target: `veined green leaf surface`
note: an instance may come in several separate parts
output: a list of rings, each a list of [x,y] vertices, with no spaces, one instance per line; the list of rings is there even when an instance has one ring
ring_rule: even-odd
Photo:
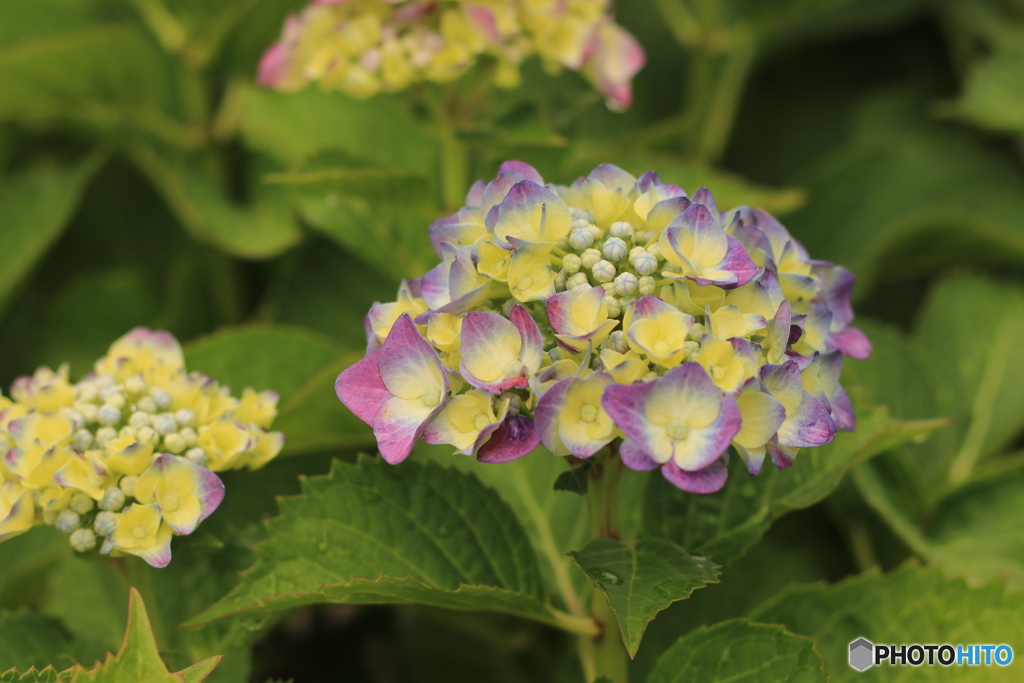
[[[598,538],[593,540],[580,550],[569,553],[580,568],[606,596],[616,615],[622,638],[631,657],[635,655],[648,624],[657,614],[672,603],[686,598],[695,590],[718,580],[718,567],[705,557],[694,557],[669,540],[644,538],[628,543],[606,538]]]

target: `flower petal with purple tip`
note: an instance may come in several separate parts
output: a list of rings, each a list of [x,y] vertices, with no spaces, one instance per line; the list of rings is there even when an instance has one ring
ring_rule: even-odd
[[[845,355],[858,360],[864,360],[871,356],[872,345],[867,336],[859,329],[855,327],[847,327],[838,332],[829,334],[825,345],[830,349],[838,350]]]
[[[778,431],[778,441],[780,445],[795,448],[821,445],[831,442],[835,435],[836,425],[826,409],[818,399],[804,389],[798,364],[791,359],[780,365],[766,365],[761,368],[761,378],[765,387],[786,409],[786,418]]]
[[[225,496],[225,488],[219,477],[211,471],[184,458],[165,453],[159,456],[147,470],[140,476],[135,485],[134,496],[141,503],[158,505],[164,520],[176,533],[183,535],[191,534],[199,524],[217,509]]]
[[[510,313],[510,320],[494,313],[475,311],[468,313],[463,320],[462,331],[462,357],[460,372],[464,379],[472,385],[495,394],[513,388],[527,388],[529,378],[539,369],[543,354],[541,333],[535,322],[523,306],[515,305]]]
[[[651,471],[661,466],[661,464],[654,460],[644,452],[642,448],[633,441],[627,438],[622,443],[619,450],[619,454],[624,465],[635,471]]]
[[[612,376],[604,372],[595,372],[585,378],[571,377],[559,381],[547,391],[538,403],[535,413],[538,431],[542,442],[555,455],[571,455],[581,458],[590,457],[618,436],[612,417],[602,407],[602,395],[605,389],[615,383]]]
[[[508,462],[518,459],[528,454],[537,448],[540,442],[533,420],[521,415],[509,415],[479,450],[477,456],[478,461],[492,464]]]
[[[502,243],[509,243],[509,238],[513,237],[529,243],[553,243],[568,235],[572,221],[568,207],[565,202],[550,190],[543,186],[528,180],[523,180],[511,187],[506,196],[497,207],[497,211],[493,225],[489,226],[497,239]]]
[[[725,452],[740,427],[740,414],[734,400],[721,392],[712,382],[702,367],[695,363],[685,363],[655,380],[644,384],[608,386],[603,397],[603,406],[626,436],[634,441],[655,461],[663,463],[672,460],[681,468],[692,471],[704,468]]]
[[[701,494],[709,494],[717,492],[725,485],[728,475],[728,468],[720,458],[705,467],[694,471],[683,470],[670,461],[663,466],[661,470],[664,477],[677,488],[690,493]]]
[[[434,348],[421,335],[408,314],[403,314],[395,323],[381,349],[351,366],[338,376],[335,386],[338,397],[354,414],[373,428],[382,456],[392,465],[405,459],[427,423],[442,408],[449,395],[448,377]]]

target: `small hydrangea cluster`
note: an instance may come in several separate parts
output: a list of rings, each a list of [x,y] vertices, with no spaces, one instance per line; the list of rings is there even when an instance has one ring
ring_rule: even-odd
[[[607,98],[608,106],[619,111],[632,103],[631,81],[646,59],[637,41],[609,16],[609,0],[480,0],[476,2],[421,0],[315,0],[298,16],[288,17],[281,40],[270,47],[260,61],[259,83],[291,92],[315,81],[327,90],[339,90],[355,97],[371,97],[380,92],[397,92],[421,81],[448,82],[462,75],[482,57],[487,56],[497,62],[493,80],[498,87],[516,88],[520,81],[519,65],[525,58],[538,54],[549,71],[580,70]]]
[[[188,535],[220,505],[225,489],[215,471],[261,467],[281,451],[285,437],[280,433],[267,431],[277,413],[277,394],[245,389],[240,400],[230,396],[230,389],[199,373],[187,373],[180,345],[170,333],[137,328],[115,342],[90,374],[76,384],[69,383],[67,365],[55,372],[44,367],[12,384],[11,399],[0,397],[0,448],[6,455],[0,462],[0,542],[43,522],[69,535],[71,546],[83,553],[100,543],[103,554],[115,551],[139,556],[153,566],[165,567],[171,559],[170,541],[174,534]]]
[[[810,259],[801,245],[769,213],[744,207],[721,213],[705,188],[691,196],[649,172],[638,178],[607,164],[567,187],[546,185],[535,169],[521,162],[505,162],[493,182],[473,185],[462,210],[431,225],[430,235],[442,263],[417,280],[402,283],[396,302],[374,305],[367,316],[368,356],[340,374],[335,387],[342,402],[374,429],[382,456],[391,464],[404,460],[420,437],[433,444],[448,444],[487,463],[523,457],[541,442],[554,454],[587,458],[614,441],[625,465],[638,470],[660,469],[667,479],[683,490],[707,494],[723,487],[728,472],[724,460],[731,445],[756,476],[767,454],[780,470],[791,465],[799,449],[829,443],[838,429],[854,429],[852,406],[838,380],[843,355],[865,359],[872,349],[865,335],[850,325],[853,275],[842,267]]]

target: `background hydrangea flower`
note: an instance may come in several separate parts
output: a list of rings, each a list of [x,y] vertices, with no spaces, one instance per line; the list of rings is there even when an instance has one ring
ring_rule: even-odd
[[[188,535],[220,505],[225,489],[215,471],[261,467],[280,452],[285,442],[281,433],[267,431],[277,413],[278,394],[245,388],[240,401],[211,377],[187,372],[181,347],[170,333],[136,328],[114,343],[89,374],[73,385],[68,379],[68,368],[63,366],[56,372],[41,367],[33,376],[16,379],[9,399],[0,399],[0,443],[8,447],[0,471],[0,541],[23,532],[38,524],[52,524],[68,535],[72,546],[81,553],[100,545],[101,551],[133,554],[160,568],[171,560],[170,542],[174,534]]]
[[[803,247],[769,214],[744,207],[721,213],[711,192],[701,188],[691,198],[650,171],[637,178],[607,163],[568,186],[550,185],[530,165],[513,161],[502,164],[494,181],[476,183],[467,195],[467,206],[430,226],[430,237],[443,263],[420,279],[402,283],[396,302],[375,304],[369,315],[368,348],[375,349],[385,327],[390,327],[382,346],[338,376],[337,393],[356,415],[373,426],[383,455],[391,463],[405,459],[421,434],[430,444],[446,443],[487,463],[520,457],[541,442],[554,454],[588,458],[610,444],[634,470],[660,469],[669,482],[688,492],[711,493],[725,484],[730,446],[741,456],[754,476],[767,456],[780,470],[792,464],[800,449],[829,443],[837,430],[855,427],[849,399],[838,380],[843,355],[863,356],[871,350],[865,336],[853,327],[849,298],[854,276],[843,268],[810,259]],[[470,292],[485,285],[486,295],[453,309],[451,283],[457,265]],[[384,357],[410,377],[400,389],[386,383]],[[529,262],[544,286],[524,285],[515,263]],[[390,400],[411,402],[400,418],[383,410]]]
[[[578,70],[605,96],[609,107],[620,111],[632,103],[631,79],[645,64],[645,54],[636,39],[611,18],[608,0],[579,0],[574,2],[540,3],[523,0],[497,0],[485,3],[431,2],[424,0],[350,0],[330,3],[314,0],[304,11],[287,19],[280,40],[268,49],[261,60],[258,77],[260,84],[284,90],[297,90],[314,81],[327,90],[340,90],[354,97],[370,97],[380,92],[396,92],[422,81],[446,82],[458,78],[484,57],[493,62],[492,83],[503,88],[518,87],[520,63],[537,54],[549,71]]]

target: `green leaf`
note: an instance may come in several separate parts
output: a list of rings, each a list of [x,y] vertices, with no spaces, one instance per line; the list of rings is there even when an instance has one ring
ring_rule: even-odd
[[[1018,352],[1016,341],[1024,335],[1024,293],[1019,288],[980,279],[963,277],[945,280],[933,291],[917,326],[913,345],[931,379],[941,414],[948,415],[954,423],[943,442],[957,447],[951,454],[949,476],[951,485],[965,481],[979,461],[1003,450],[1024,428],[1024,385],[1016,379],[1024,375],[1024,357]]]
[[[126,579],[105,562],[72,557],[63,563],[52,579],[45,608],[47,614],[58,619],[73,635],[77,641],[87,643],[94,652],[116,651],[122,640],[125,629],[128,604]]]
[[[1024,533],[1021,529],[1019,513],[1024,495],[1024,488],[1018,477],[1003,478],[986,484],[966,487],[942,505],[926,531],[887,481],[873,468],[862,466],[855,470],[853,479],[860,493],[868,504],[906,545],[927,562],[939,566],[950,576],[961,576],[973,585],[979,585],[998,577],[1005,580],[1007,587],[1015,590],[1024,586]]]
[[[399,280],[385,276],[326,239],[313,238],[294,253],[294,261],[289,261],[282,286],[267,308],[276,323],[296,325],[322,333],[344,345],[348,349],[366,348],[364,318],[374,301],[395,301]],[[346,267],[338,267],[338,263],[344,263]]]
[[[732,481],[718,493],[702,496],[686,495],[659,477],[650,477],[644,506],[644,529],[647,534],[670,539],[693,552],[710,555],[716,562],[725,563],[741,555],[758,541],[774,520],[790,511],[808,507],[822,500],[834,490],[849,467],[905,442],[929,433],[940,424],[933,421],[895,421],[884,408],[859,409],[857,431],[839,433],[831,444],[802,450],[794,466],[782,472],[766,466],[757,478],[751,478],[738,458],[733,460]]]
[[[345,347],[320,334],[297,327],[283,326],[250,326],[224,330],[186,346],[186,365],[191,370],[198,370],[234,387],[236,392],[248,386],[260,391],[270,389],[280,393],[279,414],[272,428],[286,434],[286,454],[293,455],[336,448],[369,447],[375,444],[371,430],[339,402],[332,386],[338,374],[361,357],[362,353],[346,353]]]
[[[672,542],[662,539],[641,538],[634,542],[628,543],[606,538],[597,538],[588,543],[583,549],[569,554],[580,568],[605,594],[616,615],[622,638],[631,657],[635,656],[646,627],[656,614],[674,602],[687,598],[695,590],[718,580],[718,567],[706,558],[693,556]]]
[[[71,680],[73,671],[69,670],[59,672],[52,667],[47,667],[41,670],[32,668],[20,673],[15,670],[0,673],[0,683],[62,683]]]
[[[844,382],[875,402],[891,402],[900,417],[919,417],[930,413],[948,418],[952,424],[927,445],[902,448],[897,463],[914,503],[919,501],[924,513],[932,511],[940,500],[968,481],[977,468],[998,462],[992,459],[1011,445],[1024,429],[1024,387],[1016,378],[1024,374],[1024,358],[1016,350],[1016,340],[1024,334],[1024,294],[1019,287],[975,277],[961,276],[941,280],[931,292],[909,340],[894,332],[868,328],[876,339],[876,353],[866,361],[848,364],[844,371]]]
[[[836,683],[863,680],[863,675],[847,665],[849,643],[860,636],[876,643],[910,644],[915,643],[1009,643],[1016,649],[1024,640],[1024,593],[1006,593],[1002,583],[994,582],[978,588],[969,588],[962,580],[946,578],[939,569],[925,569],[913,564],[907,564],[887,575],[872,574],[847,580],[835,585],[816,584],[792,587],[755,610],[751,616],[755,620],[783,623],[793,632],[814,637],[826,661],[826,669]],[[996,672],[984,667],[960,667],[954,677],[965,682],[999,680]],[[913,669],[913,680],[934,681],[950,680],[950,672],[941,667],[922,666]],[[907,680],[907,669],[883,666],[872,671],[872,680]]]
[[[187,345],[185,351],[186,367],[191,371],[199,371],[233,387],[236,393],[244,387],[251,387],[258,391],[273,390],[279,392],[282,403],[286,403],[313,375],[345,354],[345,348],[322,335],[302,328],[285,326],[247,326],[222,329]]]
[[[817,651],[813,639],[791,633],[780,625],[755,623],[744,619],[735,619],[695,630],[679,640],[662,655],[648,678],[646,683],[811,683],[828,681],[821,655]]]
[[[1019,86],[1024,78],[1024,50],[1019,42],[1004,41],[997,44],[991,55],[971,65],[960,97],[951,107],[951,112],[958,117],[985,129],[1009,133],[1024,133],[1024,94]]]
[[[76,683],[137,683],[141,681],[156,683],[164,682],[171,683],[199,683],[205,679],[220,661],[220,657],[211,657],[174,674],[169,671],[160,656],[145,606],[139,593],[133,588],[130,593],[128,618],[123,644],[116,655],[108,654],[105,661],[90,671],[77,666],[72,680]]]
[[[514,512],[534,547],[543,559],[541,569],[547,584],[556,588],[556,603],[573,614],[589,614],[581,595],[585,589],[588,598],[592,590],[586,576],[579,571],[567,553],[584,545],[588,540],[589,526],[586,502],[582,496],[569,495],[554,490],[552,483],[568,469],[567,459],[554,456],[543,447],[515,461],[496,466],[479,463],[474,459],[452,453],[449,446],[418,446],[417,451],[442,463],[468,472],[496,490],[502,499]],[[645,478],[643,474],[629,472],[623,474],[622,489],[626,482]]]
[[[1024,263],[1024,227],[1019,218],[1024,212],[1024,178],[1016,161],[984,146],[966,131],[921,119],[902,99],[875,101],[861,110],[854,133],[849,142],[813,164],[797,179],[805,183],[813,200],[786,222],[815,258],[832,260],[849,268],[861,278],[855,293],[866,294],[880,279],[892,286],[915,274],[930,274],[943,265],[968,262]]]
[[[395,280],[417,277],[435,265],[438,259],[429,239],[429,225],[439,216],[435,208],[422,202],[409,202],[405,200],[404,184],[395,183],[392,193],[402,186],[403,201],[399,203],[389,200],[374,201],[370,198],[346,196],[334,191],[316,193],[307,191],[293,193],[296,210],[312,228],[326,236],[382,273],[388,274]],[[411,189],[414,195],[419,184],[414,184]]]
[[[15,176],[0,179],[0,210],[4,223],[4,247],[0,252],[0,310],[4,307],[13,289],[42,257],[61,234],[76,207],[86,185],[100,164],[101,157],[94,156],[72,167],[41,163]]]
[[[194,626],[235,614],[261,614],[300,605],[325,602],[342,603],[392,603],[413,602],[464,610],[495,610],[551,623],[556,621],[545,604],[544,588],[534,551],[508,506],[474,477],[433,464],[408,461],[395,468],[379,459],[363,458],[355,465],[336,463],[330,475],[305,479],[302,497],[281,500],[282,515],[268,523],[269,540],[255,548],[260,561],[243,576],[241,586],[187,624]]]
[[[186,229],[196,238],[236,256],[248,259],[269,259],[295,245],[302,236],[285,191],[257,182],[250,189],[250,202],[236,203],[218,189],[215,179],[203,171],[199,161],[180,153],[145,144],[137,144],[129,150],[132,159],[147,175]]]
[[[286,455],[295,455],[334,449],[357,448],[375,448],[376,441],[371,428],[359,419],[338,400],[334,387],[337,376],[353,363],[363,358],[363,353],[351,353],[319,369],[286,401],[281,404],[274,428],[286,434]]]
[[[426,177],[433,173],[436,153],[430,138],[424,135],[417,121],[399,107],[398,100],[379,96],[369,100],[357,100],[339,93],[328,93],[315,88],[308,88],[298,93],[280,93],[251,86],[243,89],[239,95],[239,126],[243,137],[249,146],[290,164],[301,164],[324,152],[344,153],[350,161],[381,167],[413,170]]]
[[[1024,481],[1017,475],[981,486],[971,487],[942,506],[930,530],[931,553],[928,559],[941,565],[947,573],[963,575],[973,584],[980,584],[998,577],[1004,578],[1009,590],[1019,590],[1024,587],[1024,529],[1021,524],[1021,512],[1024,499]]]
[[[720,581],[695,592],[686,600],[671,605],[652,622],[644,636],[643,646],[631,666],[631,677],[644,681],[659,656],[681,637],[701,626],[710,626],[725,620],[745,617],[756,607],[795,582],[809,582],[838,579],[849,574],[851,567],[849,555],[841,537],[836,534],[833,520],[814,507],[784,517],[771,526],[763,538],[742,557],[722,567]]]
[[[36,343],[39,356],[54,368],[66,361],[70,366],[72,377],[80,377],[91,371],[94,361],[106,352],[112,342],[136,325],[151,323],[159,313],[157,297],[143,267],[125,266],[97,270],[87,269],[74,271],[56,293],[46,310],[40,337]]]
[[[120,138],[139,132],[177,144],[194,144],[194,134],[165,112],[170,108],[170,91],[167,65],[163,54],[140,27],[131,23],[107,21],[94,3],[42,0],[29,4],[7,0],[0,5],[0,78],[0,118],[49,123],[71,123]]]
[[[48,617],[28,612],[12,613],[0,613],[0,671],[6,671],[10,669],[27,670],[32,667],[43,668],[52,664],[62,670],[71,666],[83,656],[88,657],[99,652],[83,651],[59,621]]]
[[[554,491],[563,491],[575,493],[582,496],[586,494],[589,488],[589,475],[594,463],[592,459],[588,459],[583,461],[580,465],[568,471],[559,474],[554,483]]]
[[[52,527],[39,527],[30,532],[6,540],[0,544],[0,567],[4,567],[0,575],[0,608],[10,608],[26,604],[39,594],[50,574],[71,556],[72,550],[66,536]]]

